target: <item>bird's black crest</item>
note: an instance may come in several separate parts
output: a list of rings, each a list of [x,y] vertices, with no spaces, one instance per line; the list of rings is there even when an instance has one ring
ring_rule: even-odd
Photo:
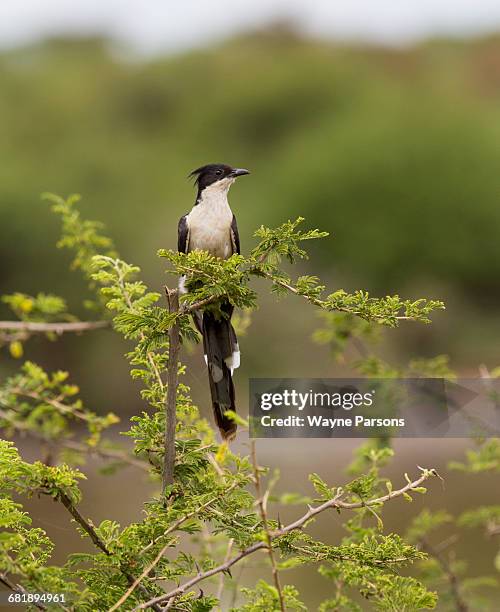
[[[218,170],[229,173],[233,169],[229,165],[220,163],[213,163],[211,164],[207,164],[196,169],[192,171],[189,175],[189,177],[198,177],[203,174],[210,173],[214,172]]]
[[[200,191],[217,181],[227,177],[232,172],[233,168],[228,165],[220,163],[213,163],[202,166],[194,170],[189,174],[189,178],[194,178],[197,185]]]
[[[207,186],[229,175],[233,169],[226,164],[208,164],[205,166],[201,166],[189,174],[189,178],[194,178],[196,183],[206,182]]]
[[[208,164],[192,171],[188,176],[193,178],[198,190],[197,202],[198,202],[201,194],[205,188],[224,179],[231,179],[231,182],[240,176],[249,174],[249,171],[243,168],[234,168],[226,164],[215,163],[213,164]],[[231,183],[227,184],[229,189]]]

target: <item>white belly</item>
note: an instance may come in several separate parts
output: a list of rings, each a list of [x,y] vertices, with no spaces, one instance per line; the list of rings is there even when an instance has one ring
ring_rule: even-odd
[[[211,198],[210,200],[202,201],[192,209],[188,216],[189,238],[189,250],[204,250],[217,257],[225,259],[232,255],[231,227],[233,215],[226,198]]]
[[[219,228],[201,228],[191,229],[190,234],[190,241],[189,246],[190,250],[204,250],[217,257],[224,259],[228,258],[232,253],[230,237],[230,226],[222,230]]]

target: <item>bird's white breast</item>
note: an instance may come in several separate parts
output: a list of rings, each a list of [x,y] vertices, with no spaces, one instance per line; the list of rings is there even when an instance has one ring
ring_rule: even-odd
[[[227,196],[228,186],[216,185],[205,188],[198,203],[189,214],[187,219],[189,230],[189,250],[204,250],[217,257],[225,259],[232,255],[231,226],[233,215],[228,203]]]

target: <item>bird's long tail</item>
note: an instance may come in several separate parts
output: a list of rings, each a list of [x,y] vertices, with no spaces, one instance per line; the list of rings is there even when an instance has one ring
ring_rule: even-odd
[[[223,438],[231,440],[235,436],[237,427],[235,422],[224,415],[227,410],[236,411],[234,387],[232,377],[233,369],[239,366],[239,350],[236,335],[229,318],[223,318],[210,311],[204,311],[202,321],[202,330],[205,354],[207,363],[211,394],[215,420]],[[228,303],[226,310],[230,310],[227,314],[232,314],[232,309]]]

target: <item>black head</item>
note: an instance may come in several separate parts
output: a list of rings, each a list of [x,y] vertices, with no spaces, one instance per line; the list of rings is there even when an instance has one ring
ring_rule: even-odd
[[[194,177],[200,193],[207,187],[216,183],[227,184],[228,188],[237,177],[244,175],[249,174],[248,170],[241,168],[234,168],[228,165],[216,163],[214,164],[209,164],[192,171],[189,176]]]

